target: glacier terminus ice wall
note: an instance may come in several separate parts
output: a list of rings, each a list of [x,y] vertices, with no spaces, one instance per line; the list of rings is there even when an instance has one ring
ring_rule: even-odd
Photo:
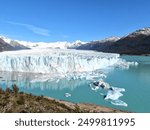
[[[105,53],[100,52],[88,51],[68,49],[32,49],[30,50],[10,51],[0,52],[0,76],[1,78],[0,83],[3,84],[7,83],[7,86],[10,86],[15,83],[19,86],[25,87],[36,88],[41,88],[41,90],[50,89],[54,90],[68,88],[72,90],[79,86],[84,86],[87,82],[91,88],[91,90],[96,92],[102,89],[99,85],[94,87],[94,82],[102,82],[105,84],[109,84],[104,82],[107,76],[104,70],[108,67],[120,67],[127,68],[131,65],[135,65],[138,63],[126,62],[125,60],[121,59],[119,54]],[[110,85],[112,89],[108,89],[106,94],[101,92],[101,95],[105,96],[104,100],[112,103],[110,104],[128,107],[128,104],[119,98],[124,94],[121,92],[125,92],[125,88],[120,88],[114,87]],[[69,94],[68,92],[64,94]]]
[[[119,54],[111,54],[99,52],[89,51],[74,50],[68,49],[64,50],[60,49],[42,49],[38,50],[29,50],[13,51],[9,51],[1,52],[0,55],[0,71],[13,71],[22,72],[41,73],[56,73],[65,74],[75,72],[81,72],[94,71],[98,69],[102,69],[107,67],[109,66],[113,66],[119,62],[120,62]]]

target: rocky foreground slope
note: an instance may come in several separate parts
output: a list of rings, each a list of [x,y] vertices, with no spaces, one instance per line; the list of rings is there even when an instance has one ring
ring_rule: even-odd
[[[117,113],[123,112],[127,112],[125,111],[118,110],[111,108],[95,105],[89,104],[80,103],[82,104],[76,104],[64,101],[62,101],[54,99],[41,96],[35,96],[31,94],[27,94],[19,91],[18,87],[15,85],[13,85],[12,89],[7,88],[5,91],[0,88],[0,112],[3,113],[50,113],[48,112],[53,113],[75,113],[88,112],[107,113],[114,113],[119,112]]]

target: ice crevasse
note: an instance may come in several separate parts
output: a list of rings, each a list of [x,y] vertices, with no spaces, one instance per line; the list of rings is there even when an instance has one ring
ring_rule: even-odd
[[[119,57],[121,56],[118,54],[113,54],[98,52],[90,51],[72,50],[66,49],[68,50],[54,49],[46,49],[40,50],[42,49],[38,50],[29,50],[11,51],[1,52],[0,55],[0,71],[14,71],[23,72],[42,73],[59,73],[63,74],[75,72],[81,72],[92,71],[105,68],[109,66],[113,66],[119,63],[119,62],[123,63],[121,59]]]

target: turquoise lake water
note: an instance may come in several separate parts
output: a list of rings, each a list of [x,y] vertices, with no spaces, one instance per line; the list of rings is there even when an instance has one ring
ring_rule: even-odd
[[[49,81],[36,82],[32,83],[31,80],[33,77],[37,77],[39,75],[34,74],[30,74],[26,73],[22,74],[20,73],[0,72],[0,86],[5,89],[8,85],[9,87],[13,84],[17,84],[20,88],[20,90],[25,92],[32,93],[36,95],[42,95],[51,97],[76,103],[92,103],[110,107],[126,110],[133,112],[150,112],[150,57],[148,56],[122,56],[122,58],[127,60],[128,61],[136,61],[140,64],[137,66],[132,66],[128,69],[124,69],[116,68],[112,69],[110,68],[104,71],[107,71],[107,78],[104,80],[112,86],[125,89],[125,92],[122,92],[123,96],[118,99],[122,100],[129,105],[127,107],[114,105],[109,101],[104,100],[104,95],[101,95],[107,93],[105,90],[92,91],[90,85],[91,81],[76,79],[78,80],[72,80],[62,79],[58,81],[54,81],[48,80]],[[70,93],[71,95],[70,97],[66,97],[64,93]]]

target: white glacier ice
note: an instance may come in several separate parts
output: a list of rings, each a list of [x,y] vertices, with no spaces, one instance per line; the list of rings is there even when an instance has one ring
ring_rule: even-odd
[[[120,92],[124,92],[126,90],[123,88],[116,88],[114,89],[113,87],[113,90],[108,90],[107,94],[105,98],[106,100],[111,99],[112,100],[116,100],[120,98],[120,97],[124,95]]]
[[[66,97],[70,97],[72,95],[69,93],[65,93],[64,96]]]
[[[39,73],[66,74],[76,72],[87,72],[94,71],[98,69],[102,69],[111,66],[115,66],[115,64],[119,64],[120,61],[121,63],[121,59],[119,58],[119,54],[111,54],[99,52],[89,51],[83,51],[70,49],[65,50],[61,49],[37,49],[35,50],[31,50],[11,51],[1,52],[0,55],[0,71],[9,71],[26,72]],[[126,64],[125,61],[124,64]]]
[[[114,87],[110,86],[107,82],[105,82],[101,79],[97,81],[95,81],[89,84],[91,89],[92,90],[96,92],[99,90],[106,90],[104,91],[103,91],[99,94],[104,97],[105,100],[110,102],[110,103],[114,105],[127,107],[128,105],[128,104],[121,100],[120,99],[121,96],[122,98],[123,94],[122,92],[125,92],[125,89],[123,88]]]
[[[123,101],[118,99],[119,100],[114,100],[110,102],[114,105],[127,107],[129,105]]]
[[[122,106],[127,107],[128,105],[128,104],[121,100],[119,98],[123,96],[122,92],[125,92],[125,89],[124,88],[112,87],[112,90],[108,90],[108,91],[104,99],[106,100],[110,100],[113,105]]]
[[[13,82],[20,86],[27,86],[31,88],[41,88],[41,90],[45,89],[53,89],[51,90],[59,89],[61,90],[65,88],[68,88],[72,90],[79,86],[85,85],[85,82],[89,82],[90,88],[98,93],[102,86],[93,86],[90,81],[103,81],[107,76],[106,69],[109,67],[129,68],[130,65],[138,65],[138,63],[132,62],[126,62],[125,60],[121,59],[119,54],[114,54],[98,52],[68,49],[34,49],[32,50],[10,51],[0,52],[0,69],[1,75],[0,73],[1,83],[6,82],[9,87]],[[108,88],[106,94],[102,93],[100,94],[106,97],[104,99],[114,105],[125,106],[129,105],[119,98],[124,95],[121,93],[126,90],[123,88],[112,87],[114,89],[112,90]],[[104,82],[105,86],[110,84]],[[67,97],[69,94],[64,95]]]

